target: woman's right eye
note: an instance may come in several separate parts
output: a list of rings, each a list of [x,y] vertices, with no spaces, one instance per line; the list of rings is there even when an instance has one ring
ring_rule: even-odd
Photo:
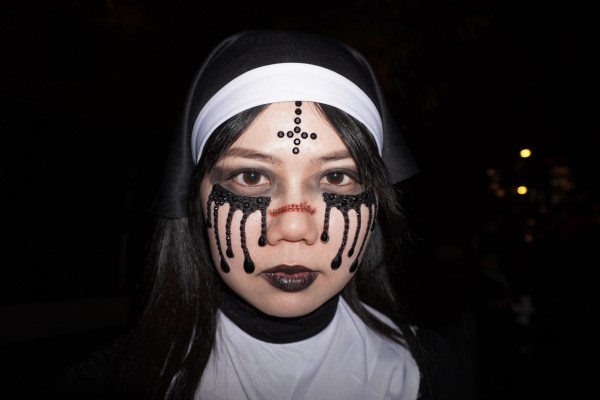
[[[253,187],[269,185],[270,183],[269,179],[262,173],[258,171],[252,170],[248,170],[246,171],[241,171],[231,176],[231,180],[235,183],[242,186]]]

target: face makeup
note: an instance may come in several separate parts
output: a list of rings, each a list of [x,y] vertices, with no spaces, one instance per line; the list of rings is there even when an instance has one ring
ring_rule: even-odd
[[[287,292],[295,292],[303,290],[309,287],[314,282],[317,277],[318,273],[303,266],[288,266],[282,265],[280,266],[270,268],[262,272],[262,274],[267,281],[273,286]]]
[[[303,141],[299,138],[306,139],[309,137],[313,140],[317,139],[317,134],[314,132],[310,133],[310,135],[305,131],[303,131],[300,125],[302,121],[301,117],[302,113],[302,101],[295,101],[294,105],[296,106],[294,112],[296,116],[295,116],[293,121],[295,125],[293,131],[288,129],[287,134],[284,130],[280,130],[276,133],[279,138],[283,138],[286,136],[289,138],[294,138],[293,142],[295,146],[292,150],[293,154],[299,154],[300,150],[299,146]]]
[[[228,287],[247,302],[266,314],[282,317],[293,317],[307,314],[319,307],[341,291],[348,283],[357,269],[375,220],[376,200],[372,192],[364,190],[358,179],[359,173],[355,162],[337,133],[314,107],[313,103],[303,102],[300,114],[295,112],[299,107],[295,102],[272,103],[225,152],[201,182],[201,198],[206,208],[205,216],[211,253],[219,274]],[[290,154],[290,140],[273,134],[301,114],[302,131],[318,132],[318,140],[303,140],[299,146],[303,149],[297,154]]]
[[[351,247],[347,254],[348,258],[353,256],[358,239],[361,227],[361,205],[367,206],[368,212],[368,217],[367,228],[357,256],[350,268],[349,272],[354,272],[358,267],[360,256],[366,242],[368,234],[374,227],[374,218],[373,218],[375,206],[374,195],[370,192],[366,192],[356,195],[338,195],[334,193],[323,193],[323,198],[326,204],[324,227],[321,237],[322,242],[329,242],[329,224],[331,208],[334,207],[342,212],[344,219],[344,229],[342,239],[342,243],[335,257],[331,263],[331,268],[335,270],[340,267],[342,260],[342,254],[348,241],[349,221],[348,210],[355,210],[357,217],[357,226]]]
[[[207,228],[212,228],[211,217],[211,204],[215,205],[212,213],[214,221],[214,234],[220,256],[220,267],[223,272],[228,273],[230,268],[223,255],[218,228],[218,221],[219,207],[228,204],[229,208],[225,227],[226,233],[226,254],[228,258],[233,258],[234,254],[231,243],[231,225],[233,216],[236,211],[241,210],[243,215],[239,226],[242,251],[244,255],[244,270],[248,273],[254,272],[255,267],[247,247],[246,230],[246,222],[249,215],[257,211],[261,212],[261,233],[258,240],[258,245],[262,247],[266,246],[266,220],[267,208],[271,201],[271,197],[253,197],[236,195],[217,184],[215,184],[207,202]],[[355,272],[358,267],[358,262],[366,241],[368,234],[374,227],[374,197],[371,192],[365,192],[355,195],[338,195],[334,193],[323,193],[323,199],[326,204],[324,226],[320,239],[325,243],[329,241],[329,221],[332,207],[337,209],[342,213],[344,220],[344,229],[342,237],[342,243],[335,257],[331,262],[331,268],[335,270],[340,267],[342,260],[342,254],[347,244],[349,229],[349,210],[355,210],[357,218],[357,225],[352,244],[347,254],[348,258],[353,256],[361,228],[361,205],[367,206],[368,212],[367,230],[364,235],[357,257],[351,266],[349,272]],[[312,215],[317,211],[305,203],[299,204],[290,204],[274,210],[268,210],[269,216],[274,217],[286,212],[306,212]]]
[[[306,212],[314,215],[317,210],[306,203],[304,202],[300,204],[289,204],[276,209],[268,209],[268,216],[275,217],[286,212]]]
[[[212,228],[210,216],[210,204],[215,203],[213,212],[214,224],[214,234],[220,256],[220,267],[222,271],[226,273],[231,270],[223,255],[218,228],[218,223],[219,207],[228,204],[229,208],[225,227],[226,231],[226,253],[229,258],[233,258],[234,255],[231,243],[231,224],[233,215],[236,211],[241,210],[243,215],[240,224],[240,228],[241,245],[244,256],[244,270],[248,273],[254,272],[255,267],[248,250],[246,235],[246,221],[249,215],[257,211],[261,213],[261,231],[258,241],[258,245],[262,247],[266,245],[266,211],[271,199],[268,197],[253,197],[236,195],[217,184],[215,184],[211,193],[208,198],[207,209],[207,227]]]

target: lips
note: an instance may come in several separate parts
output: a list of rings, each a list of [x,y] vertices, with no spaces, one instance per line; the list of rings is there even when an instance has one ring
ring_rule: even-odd
[[[318,272],[312,270],[303,266],[295,265],[282,265],[270,268],[262,272],[262,276],[273,286],[283,291],[290,292],[296,292],[301,291],[309,287],[315,280],[317,278]]]

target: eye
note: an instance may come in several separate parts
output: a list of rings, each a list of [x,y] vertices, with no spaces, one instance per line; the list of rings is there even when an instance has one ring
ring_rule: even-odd
[[[251,187],[267,185],[271,182],[266,176],[260,172],[255,170],[239,171],[233,175],[232,174],[231,180],[235,183],[244,186],[253,186]]]
[[[322,183],[328,185],[340,186],[344,186],[351,185],[357,183],[356,180],[347,173],[342,171],[334,171],[324,175],[322,179]]]

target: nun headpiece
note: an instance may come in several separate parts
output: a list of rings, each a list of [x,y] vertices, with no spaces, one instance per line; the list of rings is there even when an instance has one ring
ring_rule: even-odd
[[[398,182],[415,174],[418,170],[414,159],[388,111],[383,94],[375,75],[365,58],[356,50],[337,40],[319,35],[287,31],[255,30],[238,33],[227,38],[217,45],[201,66],[188,93],[180,128],[168,155],[164,179],[150,210],[158,216],[166,218],[187,218],[188,188],[195,167],[201,156],[206,141],[219,125],[238,113],[255,106],[284,101],[306,101],[323,103],[339,108],[363,123],[373,136],[393,181]]]

